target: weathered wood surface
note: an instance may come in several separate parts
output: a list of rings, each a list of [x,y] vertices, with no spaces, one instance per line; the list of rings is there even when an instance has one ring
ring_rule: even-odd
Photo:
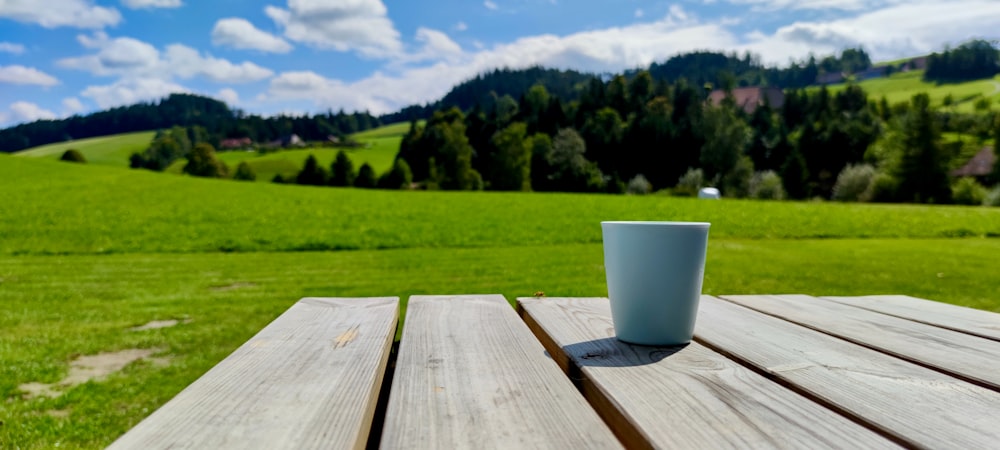
[[[938,327],[804,295],[750,295],[746,296],[722,296],[723,299],[772,315],[875,349],[939,370],[996,390],[1000,390],[1000,342],[990,340]]]
[[[824,297],[822,298],[894,316],[937,326],[998,341],[1000,341],[1000,314],[986,311],[901,295],[879,295],[877,296],[847,297]]]
[[[843,340],[714,297],[702,296],[695,336],[699,341],[774,378],[800,392],[910,446],[937,448],[995,448],[1000,440],[1000,393],[955,378]]]
[[[615,340],[608,299],[596,298],[520,298],[519,305],[525,320],[553,356],[569,373],[582,379],[584,393],[629,448],[875,448],[898,447],[894,443],[697,343],[682,348],[634,346]]]
[[[398,298],[337,299],[329,298],[305,298],[297,303],[224,360],[113,444],[112,449],[246,449],[365,448],[398,319]]]
[[[619,448],[620,443],[563,373],[546,354],[542,346],[501,295],[482,296],[413,296],[408,303],[405,325],[399,348],[381,444],[383,448],[395,449],[590,448]]]

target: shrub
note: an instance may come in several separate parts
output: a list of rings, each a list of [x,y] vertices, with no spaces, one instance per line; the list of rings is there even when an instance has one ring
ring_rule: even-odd
[[[256,174],[250,166],[246,161],[242,161],[237,167],[236,171],[234,175],[234,180],[245,181],[256,181]],[[276,175],[276,177],[280,177],[280,175]]]
[[[216,156],[215,149],[209,144],[205,143],[201,143],[196,145],[188,156],[188,162],[183,168],[183,172],[193,176],[216,178],[223,178],[228,176],[228,167],[220,160]]]
[[[675,195],[690,196],[695,196],[704,185],[704,172],[700,169],[691,168],[679,179],[674,191]]]
[[[986,189],[973,178],[969,177],[963,177],[952,185],[952,199],[954,203],[964,205],[979,205],[983,204],[987,194]]]
[[[645,195],[650,193],[652,189],[652,185],[642,174],[638,174],[629,181],[626,192],[629,194],[638,195]]]
[[[60,156],[60,161],[80,163],[87,163],[86,159],[82,153],[75,149],[68,149]]]
[[[775,171],[756,172],[751,179],[749,185],[749,196],[756,199],[779,200],[785,199],[786,195],[781,178]]]
[[[354,179],[354,186],[360,188],[375,188],[377,185],[377,180],[375,172],[371,166],[367,162],[360,167],[357,177]]]
[[[838,201],[850,202],[867,201],[865,196],[868,192],[876,175],[876,171],[873,166],[866,164],[861,164],[857,165],[848,165],[841,171],[833,188],[832,199]]]
[[[325,170],[319,166],[318,162],[314,155],[310,154],[304,163],[303,169],[298,174],[296,178],[296,183],[302,185],[308,185],[321,186],[326,184],[327,180],[327,174]]]
[[[749,194],[749,188],[751,180],[754,174],[754,168],[752,160],[748,157],[744,156],[739,159],[731,170],[723,176],[721,181],[723,193],[728,197],[741,198],[746,198]]]
[[[862,196],[862,200],[873,202],[892,202],[897,201],[898,182],[895,178],[888,174],[877,171],[867,191]]]
[[[400,158],[395,161],[391,169],[378,179],[378,187],[384,189],[409,189],[412,182],[412,173],[410,168],[406,161]]]
[[[993,206],[1000,207],[1000,186],[997,186],[988,192],[985,197],[983,204],[986,206]]]
[[[281,174],[277,174],[272,178],[271,183],[281,184],[285,184],[286,180],[283,178]]]

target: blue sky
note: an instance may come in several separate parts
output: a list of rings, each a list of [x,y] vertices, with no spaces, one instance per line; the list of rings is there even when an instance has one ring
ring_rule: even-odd
[[[823,55],[861,45],[878,61],[923,54],[973,38],[996,39],[1000,33],[1000,0],[479,0],[422,2],[401,0],[0,0],[0,126],[94,111],[159,98],[173,92],[189,92],[216,97],[246,111],[259,114],[310,113],[329,109],[366,110],[378,114],[440,98],[455,84],[493,68],[539,65],[597,72],[616,72],[661,61],[680,52],[702,49],[753,52],[769,64],[780,65],[814,54]]]

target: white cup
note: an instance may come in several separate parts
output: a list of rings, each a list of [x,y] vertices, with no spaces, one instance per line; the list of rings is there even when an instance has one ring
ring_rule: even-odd
[[[702,287],[710,223],[688,222],[620,222],[608,221],[602,223],[606,275],[614,327],[618,339],[633,344],[666,346],[686,344],[692,339],[699,300]]]

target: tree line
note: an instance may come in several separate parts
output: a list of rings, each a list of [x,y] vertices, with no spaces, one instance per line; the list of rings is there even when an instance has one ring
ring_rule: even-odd
[[[538,84],[518,99],[503,95],[487,109],[477,105],[466,113],[457,108],[436,111],[423,126],[413,121],[396,158],[411,167],[414,181],[429,189],[610,192],[666,190],[691,195],[703,186],[719,186],[727,197],[742,197],[950,203],[955,189],[948,174],[958,154],[942,140],[942,131],[958,129],[983,136],[1000,134],[1000,121],[995,113],[984,111],[974,119],[932,109],[928,95],[919,93],[908,102],[891,105],[884,99],[872,99],[856,84],[835,92],[824,88],[787,90],[780,108],[768,104],[738,105],[731,91],[717,104],[708,101],[705,88],[682,79],[674,84],[656,80],[647,70],[628,78],[620,74],[605,82],[592,78],[577,101],[564,102]]]
[[[994,43],[983,40],[972,40],[952,49],[947,49],[941,53],[933,53],[928,56],[927,67],[923,78],[928,81],[943,82],[959,82],[987,78],[991,78],[1000,72],[1000,55]]]
[[[340,137],[381,126],[379,119],[366,112],[348,113],[341,111],[335,113],[331,111],[310,116],[291,116],[281,115],[269,117],[247,114],[239,110],[232,110],[223,102],[210,98],[188,94],[173,94],[159,101],[115,108],[87,115],[79,115],[60,120],[44,120],[0,130],[0,152],[13,152],[37,146],[63,141],[131,132],[170,128],[174,126],[189,127],[201,127],[207,132],[212,144],[218,148],[220,140],[231,138],[250,138],[256,142],[269,142],[294,133],[307,140],[325,140],[329,136]]]

